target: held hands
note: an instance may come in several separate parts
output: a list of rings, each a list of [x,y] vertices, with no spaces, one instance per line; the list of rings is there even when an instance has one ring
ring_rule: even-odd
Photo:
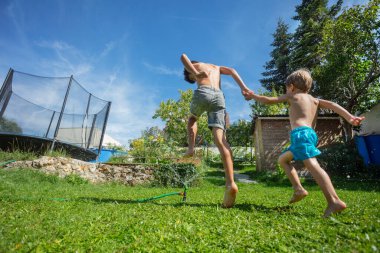
[[[243,91],[242,89],[242,94],[245,98],[245,100],[251,100],[253,98],[254,94],[254,92],[252,90],[248,89],[244,89]]]
[[[363,117],[351,116],[349,120],[347,121],[354,126],[359,126],[361,123],[365,118],[366,117]]]

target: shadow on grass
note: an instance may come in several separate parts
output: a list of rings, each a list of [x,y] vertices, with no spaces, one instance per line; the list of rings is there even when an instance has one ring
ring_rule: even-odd
[[[172,203],[159,203],[153,200],[151,201],[142,202],[137,200],[132,200],[110,199],[105,199],[90,197],[81,197],[80,200],[87,202],[103,203],[120,204],[125,204],[148,203],[160,206],[169,206],[178,207],[185,206],[197,208],[214,207],[218,207],[223,208],[221,204],[209,203],[211,204],[195,203],[184,202]],[[276,206],[270,207],[260,204],[243,203],[241,204],[235,204],[232,209],[237,209],[248,212],[256,211],[266,213],[272,212],[285,213],[293,210],[293,206],[289,205],[281,206]]]
[[[341,177],[331,177],[331,180],[335,188],[340,190],[361,191],[366,191],[368,192],[373,191],[380,192],[380,180],[376,178],[351,178],[349,179]],[[291,183],[285,175],[279,175],[273,174],[266,172],[262,172],[250,171],[243,174],[248,175],[251,179],[263,184],[269,187],[291,187]],[[319,187],[313,178],[301,178],[302,184],[305,187]]]
[[[253,210],[266,213],[273,212],[284,213],[293,210],[293,206],[288,205],[282,206],[276,206],[270,207],[260,204],[261,205],[257,204],[244,203],[240,204],[237,204],[233,207],[245,211],[253,211]]]
[[[349,180],[344,179],[340,178],[331,178],[334,188],[339,190],[360,191],[370,192],[373,191],[380,192],[380,180],[372,180],[368,179],[362,180],[357,179]],[[261,181],[259,178],[257,181],[269,187],[284,187],[288,188],[291,187],[290,181],[287,179],[276,181],[271,181],[269,180],[265,181]],[[302,185],[306,188],[309,187],[318,187],[317,183],[312,179],[303,179]]]
[[[142,203],[136,200],[117,199],[105,198],[87,197],[80,197],[76,199],[82,202],[92,202],[100,204],[104,203],[119,204],[131,204]]]
[[[83,197],[68,199],[70,198],[58,198],[20,197],[4,196],[0,196],[0,201],[8,201],[12,202],[25,201],[38,202],[42,201],[69,202],[82,202],[86,203],[107,204],[143,204],[147,203],[159,206],[165,206],[180,207],[184,206],[198,208],[214,207],[215,208],[219,207],[224,209],[221,204],[210,203],[206,204],[202,203],[192,203],[179,201],[178,203],[160,203],[153,200],[145,201],[126,199],[101,198],[93,197]],[[236,204],[230,209],[237,209],[248,212],[259,211],[257,212],[268,213],[274,212],[281,213],[286,213],[293,210],[293,206],[289,205],[281,206],[271,206],[271,207],[260,204],[246,203],[242,203],[240,204]]]
[[[224,174],[225,175],[224,171],[220,170],[217,171],[217,170],[213,171],[208,171],[204,173],[204,177],[217,177],[224,178]]]

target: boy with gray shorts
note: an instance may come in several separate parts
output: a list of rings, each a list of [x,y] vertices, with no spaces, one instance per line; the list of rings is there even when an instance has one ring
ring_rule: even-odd
[[[223,92],[221,90],[205,86],[200,86],[194,91],[193,98],[191,103],[190,110],[191,114],[197,118],[198,118],[205,112],[207,112],[208,118],[208,125],[211,131],[213,127],[217,127],[225,130],[226,127],[225,116],[226,118],[225,100]]]
[[[228,67],[218,66],[207,63],[192,61],[183,53],[181,59],[184,66],[184,79],[190,83],[197,83],[198,87],[194,92],[193,98],[190,109],[191,114],[188,121],[187,132],[188,130],[188,141],[189,145],[185,156],[190,157],[194,155],[195,141],[197,130],[197,119],[206,111],[208,115],[208,126],[212,131],[215,143],[220,153],[225,171],[226,184],[226,188],[224,196],[223,206],[227,208],[234,206],[238,188],[234,181],[232,155],[232,152],[229,145],[226,140],[225,132],[226,128],[226,112],[224,95],[220,88],[221,75],[228,75],[232,76],[241,89],[243,94],[249,93],[249,90],[235,70]]]

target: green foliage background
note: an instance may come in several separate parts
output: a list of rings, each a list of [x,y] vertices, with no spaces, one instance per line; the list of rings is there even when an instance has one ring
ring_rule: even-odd
[[[159,107],[154,114],[153,118],[158,118],[162,119],[165,123],[165,139],[172,141],[178,144],[178,146],[184,147],[188,145],[187,136],[187,125],[188,119],[190,115],[190,106],[193,94],[193,90],[189,89],[185,91],[179,90],[180,98],[176,101],[172,99],[165,101],[161,102]],[[198,127],[198,144],[204,142],[211,143],[212,139],[212,135],[210,129],[209,131],[207,121],[207,117],[204,113],[197,121]]]

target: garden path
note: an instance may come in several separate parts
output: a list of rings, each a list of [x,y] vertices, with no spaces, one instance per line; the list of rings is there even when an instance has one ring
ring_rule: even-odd
[[[234,175],[234,177],[237,182],[246,183],[251,183],[256,184],[257,182],[251,179],[250,178],[248,175],[239,173],[237,172],[235,172]]]

